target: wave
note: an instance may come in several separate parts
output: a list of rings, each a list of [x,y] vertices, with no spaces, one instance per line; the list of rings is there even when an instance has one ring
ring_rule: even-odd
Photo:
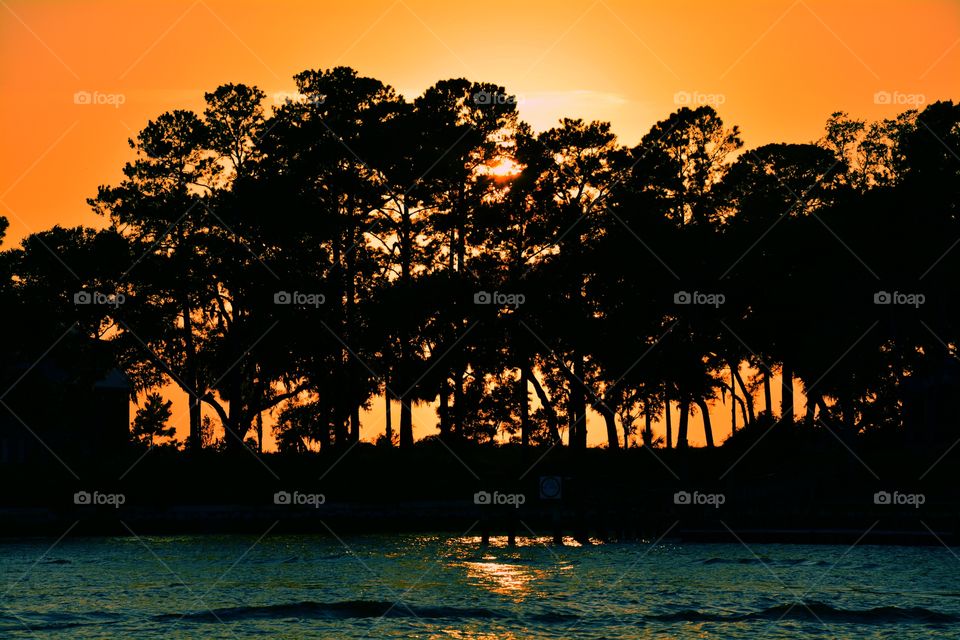
[[[383,601],[356,600],[325,603],[312,601],[254,606],[244,606],[221,608],[205,611],[189,612],[185,614],[163,614],[153,617],[158,621],[182,619],[197,622],[219,622],[255,619],[295,618],[355,618],[410,617],[428,619],[448,618],[453,619],[480,618],[488,619],[503,617],[490,609],[475,607],[419,606]]]
[[[704,565],[723,564],[736,564],[740,565],[755,564],[771,564],[772,560],[768,558],[709,558],[699,562]]]
[[[717,614],[692,610],[686,610],[658,615],[645,616],[646,619],[664,622],[734,622],[756,620],[776,621],[785,620],[808,622],[821,622],[865,624],[918,623],[931,623],[946,624],[960,622],[960,617],[919,607],[906,607],[886,606],[860,610],[841,609],[819,602],[775,605],[761,611],[742,614]]]
[[[775,560],[765,557],[756,558],[752,557],[746,558],[722,558],[715,557],[697,561],[697,563],[705,565],[725,564],[742,565],[794,566],[815,566],[819,567],[832,566],[831,563],[824,560],[813,560],[805,558],[791,558]]]
[[[123,620],[120,614],[109,612],[94,612],[79,614],[52,613],[41,616],[47,620],[38,620],[36,614],[12,615],[0,614],[0,632],[47,631],[52,631],[82,627],[101,626],[119,623]]]

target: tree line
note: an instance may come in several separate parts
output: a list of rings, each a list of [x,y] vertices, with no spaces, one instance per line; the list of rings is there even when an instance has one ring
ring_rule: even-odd
[[[490,443],[503,432],[525,447],[550,443],[585,448],[587,410],[602,416],[609,449],[625,446],[634,435],[646,446],[686,447],[693,415],[701,421],[707,446],[715,446],[708,405],[720,398],[729,403],[733,427],[769,428],[776,421],[857,434],[876,429],[909,429],[904,408],[920,382],[948,375],[958,340],[957,290],[960,187],[960,106],[944,101],[873,123],[834,112],[817,141],[744,147],[739,127],[726,124],[712,106],[683,107],[656,123],[635,147],[620,143],[608,123],[567,118],[539,134],[519,118],[516,99],[502,86],[460,79],[442,80],[411,101],[380,81],[341,67],[294,76],[299,94],[272,106],[257,87],[227,83],[206,94],[203,113],[176,109],[155,117],[129,143],[133,153],[118,184],[101,186],[88,203],[107,223],[103,229],[57,227],[31,235],[1,255],[6,363],[32,362],[69,331],[108,347],[140,398],[172,383],[189,398],[189,450],[211,444],[203,407],[216,416],[227,450],[243,446],[271,411],[281,451],[347,445],[359,440],[361,411],[379,397],[401,406],[396,428],[387,410],[383,445],[413,446],[413,405],[436,402],[439,439]],[[137,433],[161,436],[169,408],[154,394],[138,414]],[[808,400],[801,414],[793,415],[797,384]],[[666,419],[665,441],[654,437],[652,424]],[[782,406],[773,407],[771,385],[781,383]]]

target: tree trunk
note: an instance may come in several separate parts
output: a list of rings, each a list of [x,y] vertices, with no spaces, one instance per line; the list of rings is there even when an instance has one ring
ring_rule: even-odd
[[[448,438],[450,431],[450,422],[449,417],[450,413],[449,398],[449,379],[445,377],[441,383],[439,394],[439,429],[441,438]]]
[[[771,376],[770,369],[764,366],[763,369],[763,384],[764,390],[765,410],[769,417],[773,418],[772,407]]]
[[[819,410],[819,419],[821,422],[825,422],[826,418],[829,418],[830,414],[829,410],[825,403],[824,399],[822,395],[818,395],[817,398],[816,405]]]
[[[401,388],[405,389],[402,396],[398,398],[401,404],[400,425],[400,448],[411,448],[414,442],[412,430],[412,411],[409,397],[414,390],[406,387],[410,382],[410,335],[400,335],[400,346],[399,379]],[[412,236],[412,215],[405,199],[401,207],[400,236],[399,240],[400,248],[400,280],[404,291],[409,292],[411,288],[412,274],[412,254],[414,238]]]
[[[362,235],[359,239],[357,235],[358,226],[353,224],[352,207],[349,207],[348,214],[351,223],[349,227],[346,242],[348,247],[344,253],[343,257],[345,268],[345,307],[344,312],[346,340],[352,340],[356,333],[355,329],[356,303],[356,271],[353,248],[362,240]],[[362,393],[360,389],[363,377],[358,369],[358,364],[354,361],[350,352],[345,349],[344,358],[349,381],[350,422],[349,439],[352,444],[360,441],[360,403],[354,399]]]
[[[352,444],[360,441],[360,406],[355,404],[351,407],[350,424],[350,432],[349,437]]]
[[[665,404],[665,412],[666,444],[666,449],[673,449],[672,419],[671,408],[669,399],[666,399]]]
[[[256,419],[256,426],[258,445],[258,453],[263,453],[263,425],[262,412],[258,412]]]
[[[856,421],[855,412],[853,408],[853,399],[848,397],[842,401],[840,405],[845,434],[852,434],[856,433]]]
[[[385,439],[389,447],[393,446],[392,412],[391,401],[391,392],[386,388],[384,393],[385,417]]]
[[[329,408],[326,404],[321,401],[319,404],[320,425],[322,428],[319,434],[320,437],[319,442],[321,450],[325,450],[329,448],[331,444],[331,435],[329,415],[330,415]]]
[[[781,371],[781,385],[782,389],[781,406],[781,421],[792,422],[794,413],[793,400],[793,372],[791,367],[787,363],[783,363]]]
[[[645,401],[644,408],[644,442],[649,441],[649,447],[653,446],[652,415],[647,403]],[[628,447],[627,442],[627,437],[625,432],[625,449]]]
[[[520,411],[521,433],[521,445],[523,449],[529,448],[530,432],[529,403],[527,369],[525,358],[522,358],[520,370],[520,391],[519,395]]]
[[[463,382],[465,373],[461,367],[457,367],[454,372],[453,400],[451,428],[452,432],[458,437],[462,437],[464,432],[463,429],[463,413],[464,397]]]
[[[340,410],[336,410],[334,415],[335,445],[338,447],[342,447],[346,445],[348,436],[348,431],[346,421],[346,417],[340,414]]]
[[[734,369],[734,373],[742,392],[743,397],[745,400],[745,406],[749,419],[748,421],[745,417],[744,424],[752,424],[755,420],[754,405],[754,401],[752,396],[746,387],[738,368]]]
[[[745,404],[744,399],[738,396],[736,399],[740,406],[742,419],[743,419],[743,424],[746,425],[750,424],[748,419],[747,408],[746,402]]]
[[[190,388],[188,392],[189,404],[189,429],[188,444],[191,451],[200,451],[202,447],[202,436],[201,431],[202,417],[201,394],[200,389],[198,389],[199,381],[197,373],[196,359],[191,318],[189,304],[183,302],[181,311],[183,319],[183,326],[185,350],[185,359],[187,383]]]
[[[734,368],[731,362],[730,367],[731,374],[730,375],[731,410],[731,435],[736,433],[737,427],[737,402],[738,400],[736,388],[736,378],[734,374]]]
[[[685,399],[681,399],[679,403],[679,409],[680,413],[679,420],[679,424],[677,440],[677,449],[686,449],[688,446],[688,433],[689,411],[689,400]]]
[[[711,420],[707,403],[704,399],[699,398],[695,401],[702,413],[704,432],[707,448],[714,448],[714,441]]]
[[[548,427],[552,441],[554,445],[562,445],[562,440],[559,431],[559,417],[552,403],[536,376],[528,368],[527,373],[527,377],[533,386],[536,394],[547,414]]]
[[[570,383],[571,432],[570,437],[571,446],[580,449],[585,449],[587,441],[586,424],[586,400],[584,391],[575,381]],[[575,357],[573,374],[577,379],[582,381],[585,375],[583,357],[577,354]]]
[[[614,413],[605,402],[601,402],[596,408],[604,418],[607,432],[608,444],[609,449],[614,450],[619,450],[619,436]]]
[[[189,447],[191,451],[200,451],[202,448],[202,436],[201,432],[202,412],[201,401],[194,393],[188,393],[190,430],[189,435]]]
[[[815,415],[817,406],[820,401],[821,395],[817,392],[812,392],[812,395],[808,395],[807,397],[804,421],[810,424],[813,424],[815,420]]]
[[[400,427],[400,448],[411,448],[414,443],[412,428],[412,410],[410,400],[405,398],[401,400]]]

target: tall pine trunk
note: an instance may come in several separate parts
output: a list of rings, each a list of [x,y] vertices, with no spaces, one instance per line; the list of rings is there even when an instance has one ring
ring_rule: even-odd
[[[570,422],[571,431],[570,436],[571,447],[585,450],[587,441],[586,424],[586,402],[585,393],[576,382],[570,382],[570,407],[571,411]],[[583,356],[575,355],[573,375],[579,380],[583,380],[585,372]]]
[[[763,382],[765,406],[765,410],[770,418],[773,419],[772,404],[771,379],[771,372],[769,368],[763,365]]]
[[[528,449],[530,442],[530,429],[529,404],[529,392],[528,394],[529,382],[527,376],[527,364],[525,356],[521,356],[519,397],[520,409],[521,445],[523,449]]]
[[[400,448],[408,448],[412,447],[414,443],[412,427],[412,409],[408,398],[401,399],[400,428]]]
[[[385,439],[389,447],[393,446],[392,410],[391,403],[391,392],[386,388],[384,394],[385,416]]]
[[[608,448],[612,450],[619,450],[619,436],[615,418],[615,413],[603,400],[595,408],[600,412],[604,419],[607,433],[608,443]]]
[[[448,438],[450,431],[450,415],[449,392],[449,379],[445,377],[440,383],[439,400],[439,429],[441,438]]]
[[[533,386],[542,406],[547,414],[547,423],[553,445],[562,445],[562,441],[559,430],[560,420],[556,410],[546,392],[540,382],[529,368],[527,370],[527,378]]]
[[[746,412],[749,419],[745,417],[744,424],[751,424],[755,421],[754,404],[754,399],[746,387],[738,368],[734,369],[734,373],[742,392]]]
[[[714,448],[714,441],[712,429],[712,425],[708,406],[705,400],[699,397],[696,401],[697,406],[700,408],[702,414],[704,433],[707,448]]]
[[[191,387],[188,391],[189,405],[189,433],[188,442],[190,450],[196,452],[202,450],[202,410],[199,385],[199,378],[197,371],[192,321],[189,305],[184,299],[181,311],[183,319],[183,327],[185,351],[187,384]]]
[[[806,411],[804,419],[807,422],[812,424],[815,420],[816,409],[821,396],[819,393],[814,391],[815,392],[809,392],[806,403]]]
[[[666,449],[673,449],[672,417],[670,402],[669,397],[665,402],[665,407]]]
[[[787,422],[793,421],[794,409],[793,402],[794,398],[793,389],[793,372],[791,367],[787,363],[783,363],[781,371],[781,386],[782,390],[781,403],[781,420]]]
[[[407,386],[411,384],[410,367],[410,344],[411,336],[406,333],[400,336],[400,352],[399,373],[400,387],[404,390],[398,399],[401,403],[400,424],[399,430],[400,448],[409,448],[413,446],[412,415],[411,401],[410,397],[414,390]],[[401,272],[400,277],[403,289],[408,295],[411,290],[412,273],[411,264],[414,238],[412,236],[412,215],[405,200],[401,206],[401,225],[400,234]]]
[[[735,434],[737,429],[737,402],[738,402],[736,377],[734,373],[734,367],[732,362],[730,365],[730,381],[731,403],[731,434]]]
[[[679,409],[680,413],[679,420],[679,425],[677,439],[677,449],[686,449],[688,446],[688,429],[690,404],[688,399],[684,398],[679,403]]]

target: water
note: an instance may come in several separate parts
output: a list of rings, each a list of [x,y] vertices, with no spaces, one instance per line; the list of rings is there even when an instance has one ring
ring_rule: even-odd
[[[301,536],[203,536],[81,539],[39,540],[0,543],[0,582],[7,593],[0,600],[0,638],[463,638],[508,640],[516,638],[889,638],[899,639],[960,637],[960,561],[946,548],[810,546],[642,543],[552,547],[546,539],[522,540],[519,548],[508,549],[499,538],[483,549],[476,538],[436,535],[334,537]]]

